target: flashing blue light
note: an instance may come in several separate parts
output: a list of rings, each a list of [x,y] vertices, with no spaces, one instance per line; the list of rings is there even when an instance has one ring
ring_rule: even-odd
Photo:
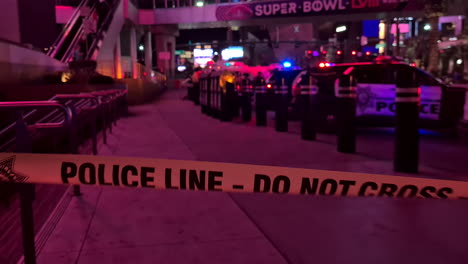
[[[292,67],[292,63],[288,61],[284,61],[286,62],[283,62],[283,67],[288,68]]]

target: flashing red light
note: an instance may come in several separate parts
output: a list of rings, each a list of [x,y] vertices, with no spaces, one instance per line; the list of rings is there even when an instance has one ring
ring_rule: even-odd
[[[272,87],[272,84],[268,84],[265,86],[269,89],[273,88]]]
[[[338,55],[342,55],[342,51],[339,50],[335,53]]]
[[[326,64],[322,62],[320,64],[319,62],[319,67],[322,68],[326,67]]]
[[[323,50],[325,51],[322,51],[322,54],[325,55],[327,54],[327,51]]]
[[[354,56],[358,54],[357,53],[356,51],[352,51],[352,53],[350,53]]]
[[[371,54],[371,52],[367,51],[366,54],[368,56],[372,55]]]
[[[312,54],[312,51],[311,50],[307,50],[307,54],[310,55]]]

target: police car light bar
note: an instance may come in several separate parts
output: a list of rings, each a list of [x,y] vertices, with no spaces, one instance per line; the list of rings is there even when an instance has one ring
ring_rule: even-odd
[[[289,61],[285,61],[282,63],[284,68],[290,68],[292,65],[293,64]]]
[[[330,67],[335,65],[334,63],[322,62],[320,64],[319,62],[319,67],[322,68]]]

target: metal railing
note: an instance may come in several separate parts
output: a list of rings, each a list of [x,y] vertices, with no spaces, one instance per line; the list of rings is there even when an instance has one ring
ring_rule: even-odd
[[[95,92],[76,94],[60,94],[53,97],[48,101],[34,101],[0,102],[0,112],[7,111],[15,115],[16,121],[0,131],[0,152],[45,153],[69,153],[74,154],[78,153],[78,146],[91,136],[93,147],[93,154],[97,154],[97,133],[102,130],[105,139],[106,130],[114,124],[120,115],[125,114],[127,109],[126,98],[128,90],[118,89]],[[0,194],[2,199],[9,199],[5,195],[10,196],[19,191],[20,197],[24,259],[25,264],[36,264],[36,256],[33,211],[32,205],[35,195],[34,184],[14,185],[18,182],[0,182]],[[73,186],[74,195],[80,195],[79,186]],[[66,146],[59,146],[64,142]]]

